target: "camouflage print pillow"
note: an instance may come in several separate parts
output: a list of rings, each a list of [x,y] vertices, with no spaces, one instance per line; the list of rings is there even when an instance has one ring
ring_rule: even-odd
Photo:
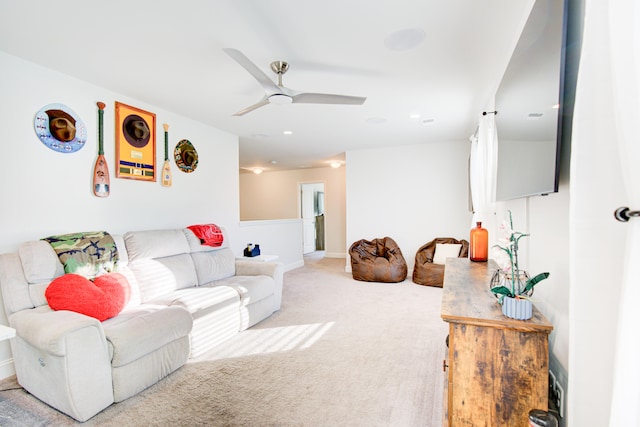
[[[64,267],[66,273],[75,273],[91,279],[102,274],[115,271],[118,258],[117,248],[111,235],[103,230],[96,232],[86,232],[76,233],[46,237],[42,239],[50,244],[58,256]]]

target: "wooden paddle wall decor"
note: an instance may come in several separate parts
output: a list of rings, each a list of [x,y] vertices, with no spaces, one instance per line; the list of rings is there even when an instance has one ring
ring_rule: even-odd
[[[103,138],[103,117],[105,105],[103,102],[97,102],[98,110],[98,157],[94,166],[93,185],[93,191],[95,196],[100,197],[108,197],[110,193],[110,181],[107,163],[104,155]]]
[[[169,187],[172,185],[172,176],[171,172],[169,159],[168,154],[168,134],[169,124],[163,124],[164,132],[164,162],[162,170],[162,180],[161,182],[162,186]]]

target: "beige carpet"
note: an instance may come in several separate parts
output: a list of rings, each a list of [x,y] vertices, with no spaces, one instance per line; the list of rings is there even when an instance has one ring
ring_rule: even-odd
[[[199,359],[189,363],[165,379],[136,396],[107,408],[84,425],[125,426],[143,425],[172,426],[442,426],[443,380],[442,361],[445,355],[446,324],[440,319],[441,289],[415,285],[409,280],[399,284],[355,282],[344,270],[344,259],[306,259],[306,266],[286,273],[282,310],[268,319],[228,341]],[[48,407],[21,390],[0,391],[0,426],[73,425],[74,420]],[[4,380],[0,387],[9,385],[10,380]]]

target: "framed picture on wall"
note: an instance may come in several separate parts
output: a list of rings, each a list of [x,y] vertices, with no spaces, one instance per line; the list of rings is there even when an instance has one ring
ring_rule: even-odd
[[[116,177],[146,181],[156,181],[156,157],[155,153],[156,141],[156,118],[155,114],[115,101],[115,121],[116,127],[115,131],[116,145]]]

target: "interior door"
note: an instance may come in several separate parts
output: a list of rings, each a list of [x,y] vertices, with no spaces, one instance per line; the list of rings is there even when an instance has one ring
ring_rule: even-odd
[[[301,217],[303,221],[303,253],[307,254],[315,251],[315,223],[314,200],[314,184],[301,184]]]
[[[316,217],[320,214],[324,214],[324,197],[319,198],[319,195],[324,196],[324,183],[310,183],[300,184],[301,203],[300,208],[300,215],[303,221],[303,253],[308,254],[318,250],[318,238],[322,238],[322,248],[324,248],[324,232],[321,236],[317,236],[317,230]]]

